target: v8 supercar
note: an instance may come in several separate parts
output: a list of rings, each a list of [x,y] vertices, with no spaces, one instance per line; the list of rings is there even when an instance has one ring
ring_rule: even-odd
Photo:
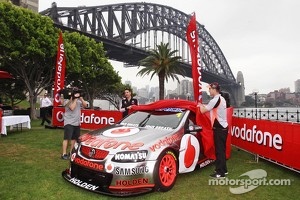
[[[72,151],[70,159],[70,167],[61,173],[65,179],[69,182],[84,189],[99,193],[115,196],[126,196],[135,195],[148,192],[155,190],[164,192],[170,190],[174,185],[178,174],[194,171],[197,166],[203,167],[209,164],[212,160],[203,155],[203,151],[201,135],[202,125],[196,122],[196,118],[198,114],[196,104],[193,102],[181,100],[162,100],[148,105],[135,106],[132,113],[117,123],[82,135]]]

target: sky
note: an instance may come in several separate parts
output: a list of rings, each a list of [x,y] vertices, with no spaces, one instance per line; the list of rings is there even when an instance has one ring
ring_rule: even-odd
[[[295,92],[295,81],[300,79],[300,23],[299,0],[193,0],[150,0],[142,2],[154,3],[170,6],[187,14],[195,12],[197,21],[204,26],[217,43],[224,55],[235,77],[240,70],[243,73],[245,85],[245,94],[249,94],[256,90],[258,93],[265,94],[283,88],[290,88],[291,92]],[[136,77],[139,68],[124,68],[122,63],[112,61],[111,63],[122,78],[123,82],[130,80],[133,86],[141,88],[149,84],[151,87],[158,86],[158,80],[155,76],[150,82],[150,77]],[[58,7],[94,6],[128,2],[140,2],[142,1],[108,0],[88,0],[84,1],[74,0],[54,0]],[[39,12],[50,8],[53,1],[45,0],[39,0]],[[165,86],[169,89],[174,89],[178,83],[171,81]]]

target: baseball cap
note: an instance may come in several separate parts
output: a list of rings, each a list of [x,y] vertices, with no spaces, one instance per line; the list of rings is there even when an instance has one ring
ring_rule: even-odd
[[[209,87],[215,89],[219,91],[220,90],[220,86],[217,82],[213,82],[209,84]]]

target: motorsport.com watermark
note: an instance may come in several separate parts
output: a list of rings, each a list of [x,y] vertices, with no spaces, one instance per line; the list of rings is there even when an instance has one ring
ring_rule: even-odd
[[[250,178],[246,179],[242,178],[243,179],[227,179],[229,178],[221,179],[209,179],[208,185],[213,185],[226,186],[224,185],[230,186],[229,191],[234,194],[242,194],[250,191],[253,190],[259,186],[287,186],[291,185],[292,180],[290,179],[267,179],[267,172],[264,170],[260,169],[256,169],[247,172],[241,175],[240,176],[240,177],[244,176],[248,176]],[[231,187],[234,186],[236,187]]]

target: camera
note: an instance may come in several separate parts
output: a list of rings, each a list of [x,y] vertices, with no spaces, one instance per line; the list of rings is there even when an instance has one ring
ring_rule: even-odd
[[[81,97],[81,91],[77,88],[73,88],[71,95],[73,99],[75,99]]]
[[[61,90],[60,93],[61,94],[63,95],[65,99],[70,99],[72,97],[73,99],[82,97],[83,95],[83,94],[82,90],[76,87],[72,88],[69,88]]]

